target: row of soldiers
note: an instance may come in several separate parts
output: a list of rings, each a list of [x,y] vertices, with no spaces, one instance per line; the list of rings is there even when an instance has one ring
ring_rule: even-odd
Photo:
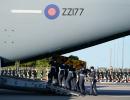
[[[100,82],[123,82],[127,83],[129,81],[130,73],[130,72],[126,71],[122,71],[121,68],[119,71],[115,71],[108,69],[109,70],[101,71],[97,70],[96,74],[97,72],[97,80]]]
[[[77,91],[81,92],[82,94],[86,94],[85,83],[85,78],[88,77],[89,74],[90,84],[90,90],[89,94],[92,95],[97,95],[96,82],[96,73],[94,69],[94,67],[92,67],[89,69],[87,69],[84,67],[81,69],[77,71],[74,67],[73,65],[66,64],[62,63],[64,64],[59,64],[55,61],[51,61],[50,64],[51,64],[51,68],[49,73],[48,74],[48,84],[52,84],[58,86],[63,87],[70,90]]]
[[[108,69],[104,70],[101,70],[97,69],[96,72],[96,78],[98,82],[125,82],[125,83],[129,82],[130,78],[130,71],[124,71],[120,69],[121,70],[115,70],[117,71]],[[28,67],[30,68],[26,67],[28,68],[24,68],[12,69],[10,68],[6,69],[2,69],[1,71],[1,75],[4,76],[9,76],[22,78],[37,79],[38,77],[38,73],[40,73],[40,78],[42,81],[43,75],[44,77],[47,72],[44,71],[46,70],[42,70],[38,71],[36,69],[32,68]],[[67,73],[65,76],[65,80],[67,77]],[[61,79],[63,78],[62,76]],[[55,76],[57,76],[56,74]]]
[[[42,79],[44,75],[44,70],[42,70],[39,72],[34,68],[32,68],[28,67],[30,68],[24,68],[12,69],[10,68],[6,69],[2,69],[1,72],[1,76],[6,76],[18,78],[32,79],[38,79],[38,73],[40,73],[40,79]]]

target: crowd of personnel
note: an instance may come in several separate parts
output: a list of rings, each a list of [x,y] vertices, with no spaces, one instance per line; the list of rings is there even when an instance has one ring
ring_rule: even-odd
[[[58,64],[57,61],[51,61],[50,64],[51,65],[49,73],[48,71],[44,69],[40,70],[36,70],[38,69],[32,67],[20,68],[21,67],[13,69],[9,68],[3,68],[1,71],[1,76],[6,76],[19,78],[32,79],[40,79],[42,80],[44,76],[48,75],[48,84],[51,84],[66,88],[67,89],[80,92],[83,94],[87,93],[86,92],[85,88],[85,84],[86,78],[89,83],[90,81],[90,89],[89,94],[93,95],[97,95],[96,82],[126,82],[126,83],[130,81],[130,72],[129,70],[125,71],[121,69],[118,70],[108,69],[103,70],[99,69],[94,69],[94,67],[90,67],[90,69],[86,69],[86,67],[84,66],[79,70],[78,70],[72,65],[61,63],[63,64]]]
[[[46,73],[46,70],[42,69],[44,70],[38,70],[34,68],[30,67],[22,68],[18,67],[20,68],[12,69],[10,68],[6,69],[2,69],[1,72],[1,76],[6,76],[18,78],[32,79],[41,79],[42,80]]]
[[[88,83],[89,81],[90,83],[90,90],[89,94],[92,95],[90,94],[95,95],[97,95],[96,82],[124,82],[126,83],[130,81],[130,72],[129,70],[125,71],[121,69],[115,70],[114,71],[111,67],[111,69],[101,70],[99,69],[95,70],[94,67],[90,67],[90,69],[86,69],[86,67],[82,67],[80,70],[76,70],[76,68],[72,65],[61,63],[63,64],[59,64],[55,61],[51,61],[50,66],[51,64],[51,68],[50,71],[48,75],[48,83],[51,84],[57,85],[63,87],[67,89],[81,92],[83,95],[86,91],[85,90],[85,86],[84,84],[87,78]]]
[[[48,84],[52,84],[58,86],[63,87],[70,90],[81,92],[82,94],[86,94],[85,83],[85,78],[88,77],[89,77],[90,83],[90,89],[89,94],[92,95],[97,95],[96,82],[97,82],[96,79],[96,73],[94,67],[89,68],[91,69],[86,69],[86,68],[84,65],[80,70],[76,70],[76,68],[72,65],[66,64],[62,63],[64,64],[59,64],[55,61],[51,61],[51,68],[49,73],[48,74]]]
[[[92,94],[97,95],[96,86],[96,76],[95,76],[96,74],[94,70],[94,67],[91,68],[91,71],[93,68],[93,74],[90,75],[90,70],[85,68],[83,68],[77,71],[72,65],[68,65],[62,64],[59,66],[56,61],[53,61],[49,64],[51,64],[51,66],[50,70],[48,74],[48,83],[51,84],[57,85],[62,87],[66,87],[65,88],[70,90],[82,92],[80,93],[85,94],[85,87],[84,83],[85,81],[85,77],[87,77],[88,73],[91,77],[91,82],[90,80],[91,85],[91,89],[90,94]],[[20,67],[18,68],[13,69],[9,68],[3,68],[1,71],[1,76],[5,76],[18,78],[29,79],[35,79],[33,80],[39,79],[38,73],[39,74],[40,72],[40,79],[42,80],[44,76],[47,76],[44,74],[47,74],[47,71],[43,70],[38,70],[35,68],[30,67],[22,68]]]
[[[123,82],[128,83],[129,82],[130,76],[130,71],[128,70],[129,71],[124,71],[121,69],[115,71],[112,69],[107,69],[103,71],[97,70],[96,73],[97,81],[100,82],[118,82],[125,83]]]

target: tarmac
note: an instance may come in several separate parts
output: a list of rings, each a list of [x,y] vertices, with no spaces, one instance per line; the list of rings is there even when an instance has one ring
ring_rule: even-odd
[[[31,93],[18,91],[8,90],[0,89],[0,100],[130,100],[130,84],[98,84],[97,88],[98,90],[98,96],[92,96],[88,95],[82,96],[58,96],[50,94],[46,95],[37,93]],[[86,86],[86,90],[90,91],[89,90],[89,86],[90,85]]]

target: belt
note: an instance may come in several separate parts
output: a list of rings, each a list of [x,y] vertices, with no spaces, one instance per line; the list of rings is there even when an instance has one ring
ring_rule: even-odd
[[[62,70],[66,70],[64,69],[59,69]]]
[[[52,68],[57,68],[54,66],[52,66]]]
[[[71,71],[69,71],[69,73],[74,73]]]
[[[84,74],[80,74],[80,76],[86,76]]]

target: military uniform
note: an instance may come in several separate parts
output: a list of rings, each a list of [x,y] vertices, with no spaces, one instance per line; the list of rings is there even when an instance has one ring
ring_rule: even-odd
[[[79,93],[80,91],[79,83],[80,77],[80,71],[81,70],[77,71],[77,78],[76,89]]]
[[[64,79],[65,77],[65,64],[61,64],[63,65],[60,65],[60,69],[58,77],[60,87],[61,86],[62,86],[63,77]]]
[[[84,84],[85,80],[85,76],[86,78],[88,71],[87,73],[87,69],[84,68],[80,70],[79,77],[79,84],[80,92],[83,94],[85,94],[85,86]]]
[[[90,95],[97,95],[96,82],[97,82],[96,79],[96,72],[94,71],[94,67],[91,67],[90,71],[91,69],[90,78]]]
[[[73,76],[73,66],[70,66],[69,68],[68,75],[66,81],[66,88],[70,90],[71,90],[72,86],[71,87],[71,83]]]
[[[55,85],[58,85],[58,74],[59,70],[58,65],[56,62],[57,61],[51,61],[50,64],[51,64],[51,68],[49,73],[48,74],[48,83],[52,83],[53,79],[52,81],[53,77],[55,81]]]
[[[77,79],[76,69],[74,67],[73,70],[73,74],[71,84],[73,92],[74,91],[76,91],[77,85],[76,83]]]

